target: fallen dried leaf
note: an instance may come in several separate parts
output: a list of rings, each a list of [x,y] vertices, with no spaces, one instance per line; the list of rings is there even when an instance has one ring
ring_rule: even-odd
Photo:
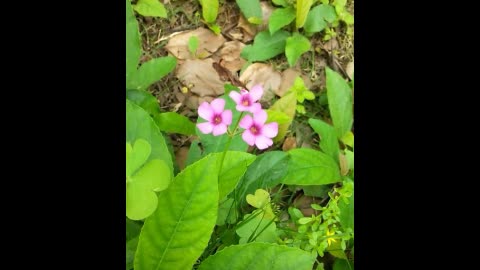
[[[240,57],[240,53],[245,46],[242,42],[236,41],[230,41],[224,43],[223,47],[211,57],[217,61],[222,60],[222,66],[231,71],[229,72],[235,73],[239,71],[243,66],[247,62],[242,58]]]
[[[281,74],[273,69],[271,65],[260,63],[254,63],[245,70],[240,77],[240,81],[242,81],[247,87],[248,90],[255,85],[259,84],[263,87],[264,91],[261,101],[262,102],[270,101],[274,96],[274,91],[277,91],[280,86],[281,80]]]
[[[317,214],[319,213],[315,210],[311,208],[311,204],[316,203],[319,201],[314,199],[316,198],[310,196],[302,195],[296,198],[295,198],[293,203],[295,207],[299,209],[305,217],[309,217],[313,214]]]
[[[187,31],[182,32],[171,37],[167,44],[165,48],[178,59],[189,59],[204,58],[208,57],[217,51],[225,42],[225,38],[221,35],[216,35],[211,31],[205,28],[198,28],[198,29]],[[192,56],[188,48],[188,42],[191,36],[195,36],[199,39],[199,44],[196,52],[196,56]]]
[[[287,137],[284,142],[282,148],[282,150],[286,152],[287,151],[292,150],[290,149],[295,149],[297,144],[296,143],[296,138],[294,137]]]
[[[179,148],[175,155],[176,157],[176,161],[178,166],[180,170],[183,170],[185,167],[185,163],[188,155],[189,147],[183,147]]]
[[[239,16],[239,19],[237,27],[241,29],[243,33],[243,37],[242,41],[245,43],[250,41],[254,38],[257,33],[266,29],[268,29],[268,22],[269,18],[274,10],[274,8],[269,2],[263,1],[260,4],[262,12],[262,23],[258,25],[252,24],[248,22],[248,21],[243,15]]]
[[[323,45],[323,48],[329,52],[330,52],[338,48],[338,42],[336,38],[332,38]]]
[[[282,72],[282,78],[281,83],[279,87],[275,92],[275,94],[281,97],[284,96],[287,91],[293,86],[295,79],[299,76],[301,76],[304,81],[305,86],[310,89],[311,85],[312,87],[312,83],[310,80],[307,76],[301,74],[301,72],[292,68],[288,68]]]
[[[193,86],[188,88],[191,92],[201,97],[208,96],[216,96],[220,95],[224,93],[224,82],[220,80],[220,79],[216,71],[212,65],[215,62],[210,58],[201,60],[197,59],[193,60],[187,60],[177,69],[176,74],[177,77],[184,85]]]

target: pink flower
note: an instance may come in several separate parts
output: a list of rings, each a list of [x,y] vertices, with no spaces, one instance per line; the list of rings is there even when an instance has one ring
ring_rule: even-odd
[[[273,144],[272,138],[274,138],[278,133],[278,124],[275,122],[273,122],[266,124],[265,123],[267,119],[267,114],[265,110],[259,110],[254,113],[253,118],[249,115],[246,115],[239,123],[240,127],[244,128],[245,130],[242,135],[244,141],[251,146],[255,145],[261,150],[267,148]]]
[[[254,85],[250,91],[245,91],[247,90],[242,89],[240,93],[239,93],[235,91],[231,91],[229,95],[236,103],[237,104],[236,109],[239,111],[248,111],[252,113],[255,113],[256,111],[261,109],[261,105],[259,103],[255,103],[260,99],[263,94],[263,88],[259,85]]]
[[[204,102],[199,106],[198,111],[199,116],[208,121],[206,122],[197,124],[197,126],[202,133],[207,134],[211,133],[215,136],[221,135],[227,132],[227,125],[230,125],[232,121],[232,110],[224,110],[225,100],[220,98],[218,98],[213,100],[210,104],[208,102]]]

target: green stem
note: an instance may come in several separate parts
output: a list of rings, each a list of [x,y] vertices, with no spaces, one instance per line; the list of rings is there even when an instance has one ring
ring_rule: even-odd
[[[221,157],[220,162],[218,174],[220,175],[221,170],[223,166],[223,162],[227,152],[230,146],[232,140],[238,127],[240,120],[242,117],[244,113],[245,112],[242,112],[239,117],[235,125],[233,130],[229,135],[229,137]]]

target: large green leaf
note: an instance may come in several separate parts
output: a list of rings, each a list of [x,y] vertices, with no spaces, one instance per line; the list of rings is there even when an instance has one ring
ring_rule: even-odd
[[[347,83],[339,74],[327,67],[326,68],[326,83],[327,93],[329,108],[332,119],[337,136],[339,139],[343,138],[346,133],[351,129],[353,122],[353,100],[352,91]]]
[[[313,0],[297,0],[296,4],[296,27],[297,29],[302,27],[303,26],[305,22],[311,6],[313,4]]]
[[[132,102],[126,99],[126,141],[133,143],[139,138],[144,139],[151,145],[151,153],[147,161],[154,159],[159,159],[165,162],[170,169],[171,175],[173,175],[173,166],[172,159],[164,138],[160,132],[154,121],[145,110]]]
[[[310,50],[311,45],[309,39],[308,39],[296,31],[292,36],[287,38],[286,41],[285,54],[289,63],[290,67],[293,67],[296,63],[298,59],[301,55],[309,50]]]
[[[136,237],[126,242],[126,270],[128,270],[133,269],[134,265],[134,258],[138,243],[138,237]]]
[[[221,269],[238,270],[262,270],[266,269],[273,270],[311,270],[315,259],[309,252],[296,248],[267,243],[262,243],[254,242],[247,244],[230,246],[209,257],[200,265],[199,270],[217,270]]]
[[[327,5],[321,4],[311,9],[308,15],[304,25],[304,29],[306,32],[313,33],[318,32],[322,30],[327,26],[327,22],[332,23],[336,18],[336,14],[335,10],[331,5]]]
[[[127,99],[131,101],[142,108],[149,113],[149,115],[153,117],[154,116],[161,112],[160,109],[159,104],[157,100],[150,92],[142,90],[131,89],[126,91],[126,93]]]
[[[322,151],[330,156],[337,162],[339,157],[339,147],[338,140],[336,135],[335,130],[332,126],[326,123],[321,120],[310,118],[308,122],[315,132],[319,135],[320,139],[319,145]]]
[[[165,113],[161,113],[155,116],[154,119],[157,125],[161,131],[172,133],[177,133],[185,135],[195,135],[195,124],[188,118],[175,112],[167,112]]]
[[[241,57],[251,62],[258,61],[262,61],[267,60],[276,56],[284,52],[285,51],[286,39],[291,35],[287,31],[280,30],[271,35],[267,29],[257,34],[255,37],[253,45],[249,45],[245,46],[241,53]]]
[[[348,261],[343,259],[337,258],[334,263],[333,266],[333,270],[353,270],[354,268],[350,266]]]
[[[138,236],[140,232],[142,225],[134,221],[127,218],[126,219],[126,240],[127,242],[132,239]]]
[[[141,53],[141,44],[140,35],[138,29],[138,23],[134,14],[133,9],[131,5],[131,0],[126,0],[126,70],[127,82],[129,76],[135,72],[136,72]]]
[[[251,23],[256,24],[260,24],[262,21],[262,11],[261,7],[260,2],[259,0],[236,0],[237,4],[239,7],[245,18]]]
[[[289,24],[294,20],[296,15],[295,10],[293,7],[289,7],[285,8],[279,8],[274,10],[269,18],[269,30],[271,34],[273,34],[280,29],[285,26]]]
[[[143,63],[138,70],[131,75],[127,80],[126,88],[130,89],[134,89],[145,90],[149,86],[154,83],[158,81],[174,69],[176,65],[176,58],[169,56],[164,57],[151,59],[147,62]]]
[[[255,160],[256,156],[248,153],[236,151],[227,151],[223,163],[219,179],[218,187],[219,191],[219,200],[223,200],[235,187],[247,170],[247,167]],[[222,153],[215,153],[216,159],[221,160]]]
[[[203,17],[207,23],[214,23],[218,14],[219,2],[218,0],[201,0],[199,1],[202,6],[202,13]]]
[[[207,245],[216,222],[218,207],[218,169],[214,157],[208,156],[186,168],[176,176],[170,187],[159,196],[159,206],[153,215],[147,218],[141,232],[135,259],[135,270],[186,269],[191,269],[196,260],[200,256]]]
[[[270,151],[258,156],[254,162],[250,165],[241,181],[238,185],[236,190],[237,200],[243,204],[245,203],[247,194],[252,194],[258,189],[262,188],[263,189],[270,188],[280,183],[280,181],[286,174],[290,157],[286,152],[278,151]]]
[[[289,117],[291,117],[289,121],[283,124],[279,124],[277,136],[272,141],[277,142],[282,141],[285,136],[295,116],[296,106],[297,104],[296,93],[292,91],[287,93],[281,98],[274,103],[269,109],[273,111],[278,111],[282,112]]]
[[[167,18],[167,12],[164,6],[160,1],[161,0],[139,0],[135,6],[134,7],[134,8],[137,12],[143,16],[151,16],[158,17]]]
[[[290,159],[287,176],[280,182],[285,184],[296,185],[321,185],[335,183],[341,181],[341,177],[339,172],[339,168],[335,161],[329,156],[319,151],[305,148],[300,148],[296,149],[293,149],[288,152]]]

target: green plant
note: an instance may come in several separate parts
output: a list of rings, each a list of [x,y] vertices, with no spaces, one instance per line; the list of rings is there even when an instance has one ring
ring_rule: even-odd
[[[158,17],[167,18],[167,12],[164,6],[160,1],[161,0],[138,0],[136,4],[134,6],[133,4],[133,9],[143,16],[147,16]]]
[[[215,24],[218,13],[219,5],[219,1],[217,0],[199,0],[200,5],[201,3],[202,9],[202,15],[204,20],[207,25],[215,34],[219,34],[221,32],[221,28],[216,23]]]

